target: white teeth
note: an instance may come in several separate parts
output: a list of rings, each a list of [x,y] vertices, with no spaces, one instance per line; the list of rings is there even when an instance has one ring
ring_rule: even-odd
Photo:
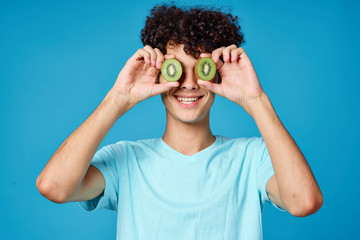
[[[198,98],[187,98],[177,97],[177,99],[181,102],[185,104],[189,104],[198,100]]]

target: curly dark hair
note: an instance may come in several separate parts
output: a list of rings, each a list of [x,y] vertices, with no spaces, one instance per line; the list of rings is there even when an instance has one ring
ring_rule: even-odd
[[[149,45],[160,50],[164,54],[166,54],[166,46],[174,47],[179,44],[184,44],[184,52],[191,55],[197,59],[202,52],[207,52],[211,53],[214,49],[224,46],[235,44],[239,47],[245,42],[243,33],[239,31],[241,28],[237,21],[239,17],[234,17],[229,13],[226,14],[217,9],[200,7],[187,10],[183,8],[179,8],[173,5],[164,5],[156,6],[151,10],[150,14],[146,19],[145,27],[141,30],[141,40],[144,45]]]

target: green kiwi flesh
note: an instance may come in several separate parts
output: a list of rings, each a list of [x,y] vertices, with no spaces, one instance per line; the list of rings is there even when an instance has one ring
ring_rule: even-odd
[[[195,67],[195,72],[198,78],[202,80],[208,81],[213,79],[216,73],[216,65],[214,61],[209,57],[204,57],[206,58],[201,58],[197,63]]]
[[[161,73],[166,81],[174,82],[179,80],[182,74],[182,68],[181,64],[178,60],[174,59],[168,59],[162,64],[161,69]]]

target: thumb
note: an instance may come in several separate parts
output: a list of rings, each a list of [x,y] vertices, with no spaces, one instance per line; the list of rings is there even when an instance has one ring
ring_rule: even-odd
[[[171,89],[172,88],[178,87],[179,86],[179,82],[165,82],[167,83],[155,84],[154,86],[152,94],[154,96],[162,93]]]
[[[204,87],[208,90],[220,96],[223,96],[223,91],[222,87],[218,84],[208,81],[200,80],[199,78],[198,83],[198,84]]]

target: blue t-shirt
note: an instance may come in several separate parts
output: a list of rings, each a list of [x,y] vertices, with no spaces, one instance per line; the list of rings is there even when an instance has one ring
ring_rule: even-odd
[[[270,201],[266,192],[266,183],[274,173],[271,161],[265,143],[261,137],[245,138],[230,138],[217,135],[214,144],[191,156],[184,155],[170,147],[160,138],[135,141],[121,141],[101,148],[95,155],[91,164],[100,170],[105,179],[105,188],[104,193],[89,201],[80,202],[81,206],[88,211],[105,208],[117,211],[117,240],[167,240],[171,239],[198,240],[204,239],[209,240],[216,239],[233,240],[237,239],[262,240],[262,212],[267,201],[280,210],[285,211]]]

